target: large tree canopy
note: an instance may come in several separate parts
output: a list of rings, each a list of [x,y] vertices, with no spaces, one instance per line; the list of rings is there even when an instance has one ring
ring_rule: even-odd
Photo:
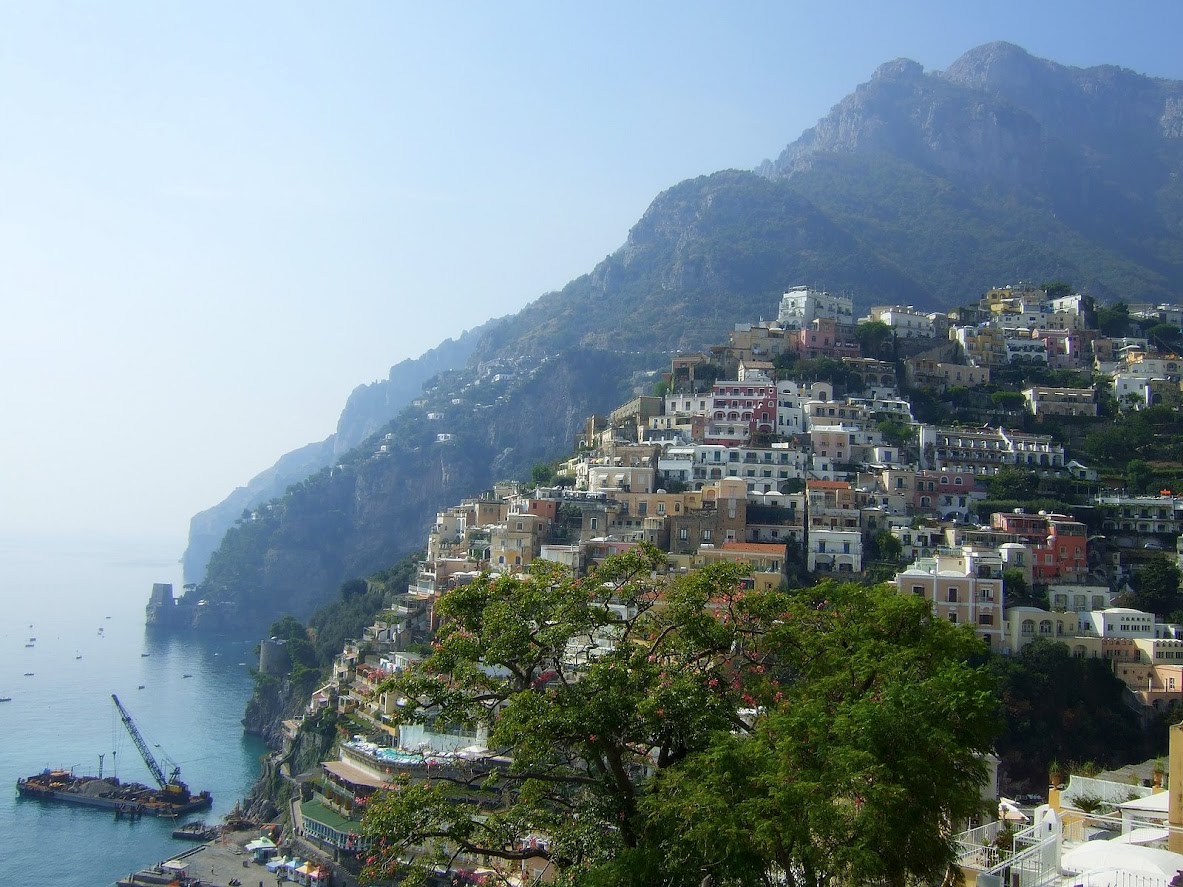
[[[582,884],[699,884],[708,874],[716,884],[900,883],[910,876],[939,876],[951,858],[949,823],[978,812],[984,758],[996,731],[996,704],[989,675],[968,663],[981,649],[971,630],[934,619],[927,601],[888,588],[828,583],[804,590],[745,591],[738,569],[722,564],[669,580],[662,552],[646,547],[609,560],[582,580],[554,565],[536,564],[527,577],[487,577],[444,594],[438,605],[444,621],[432,655],[417,669],[392,679],[387,689],[404,696],[403,720],[489,728],[489,755],[468,770],[457,764],[429,780],[405,781],[370,803],[363,827],[379,841],[366,876],[388,878],[412,853],[423,866],[448,861],[458,851],[510,861],[547,862],[563,881]]]

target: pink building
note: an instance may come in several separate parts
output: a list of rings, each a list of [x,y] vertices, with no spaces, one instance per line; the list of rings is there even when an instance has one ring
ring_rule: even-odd
[[[759,383],[728,381],[715,383],[713,390],[711,417],[714,427],[726,422],[729,426],[746,425],[750,434],[759,432],[770,433],[776,431],[777,403],[777,390],[774,383]]]
[[[797,356],[803,359],[813,359],[821,357],[829,357],[838,359],[850,357],[855,358],[861,357],[861,349],[846,325],[840,328],[833,318],[817,318],[801,330],[788,333],[792,338],[786,343]]]
[[[1087,530],[1084,524],[1067,515],[1040,513],[1036,514],[1003,512],[991,514],[991,527],[1006,533],[1013,534],[1029,542],[1033,548],[1033,577],[1036,582],[1062,581],[1079,582],[1087,575]]]

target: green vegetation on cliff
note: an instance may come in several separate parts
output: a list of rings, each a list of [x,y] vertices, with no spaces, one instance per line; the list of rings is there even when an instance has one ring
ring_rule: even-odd
[[[216,628],[229,624],[266,625],[283,613],[306,619],[348,579],[374,573],[421,546],[437,511],[502,479],[527,479],[533,466],[568,454],[588,414],[608,412],[626,398],[632,370],[653,365],[652,356],[579,349],[546,360],[507,362],[505,366],[447,373],[433,380],[421,405],[413,406],[334,465],[289,488],[284,496],[240,518],[211,559],[205,581],[186,594],[186,605],[203,599],[207,604],[191,609],[200,627]]]

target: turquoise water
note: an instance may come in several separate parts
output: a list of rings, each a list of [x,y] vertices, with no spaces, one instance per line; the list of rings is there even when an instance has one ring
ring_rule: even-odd
[[[116,713],[110,694],[117,694],[167,772],[176,763],[193,791],[211,790],[215,805],[203,818],[220,819],[246,792],[257,773],[263,744],[243,736],[241,718],[251,690],[250,666],[257,637],[172,638],[144,632],[144,608],[153,582],[173,582],[179,592],[181,541],[75,540],[0,537],[0,697],[13,697],[0,705],[0,818],[4,870],[22,883],[60,887],[103,887],[138,867],[164,859],[190,845],[170,838],[173,822],[154,819],[119,821],[104,811],[17,799],[16,779],[49,767],[73,768],[78,774],[95,774],[102,754],[104,775],[115,771],[121,780],[152,783],[152,778]]]

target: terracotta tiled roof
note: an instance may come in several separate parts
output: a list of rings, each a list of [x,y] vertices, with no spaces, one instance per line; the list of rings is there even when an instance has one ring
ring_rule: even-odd
[[[783,554],[785,548],[783,544],[760,543],[750,543],[733,541],[729,541],[722,544],[723,550],[732,551],[776,555]]]
[[[807,480],[807,489],[851,489],[851,485],[849,482],[841,481],[813,480]]]

